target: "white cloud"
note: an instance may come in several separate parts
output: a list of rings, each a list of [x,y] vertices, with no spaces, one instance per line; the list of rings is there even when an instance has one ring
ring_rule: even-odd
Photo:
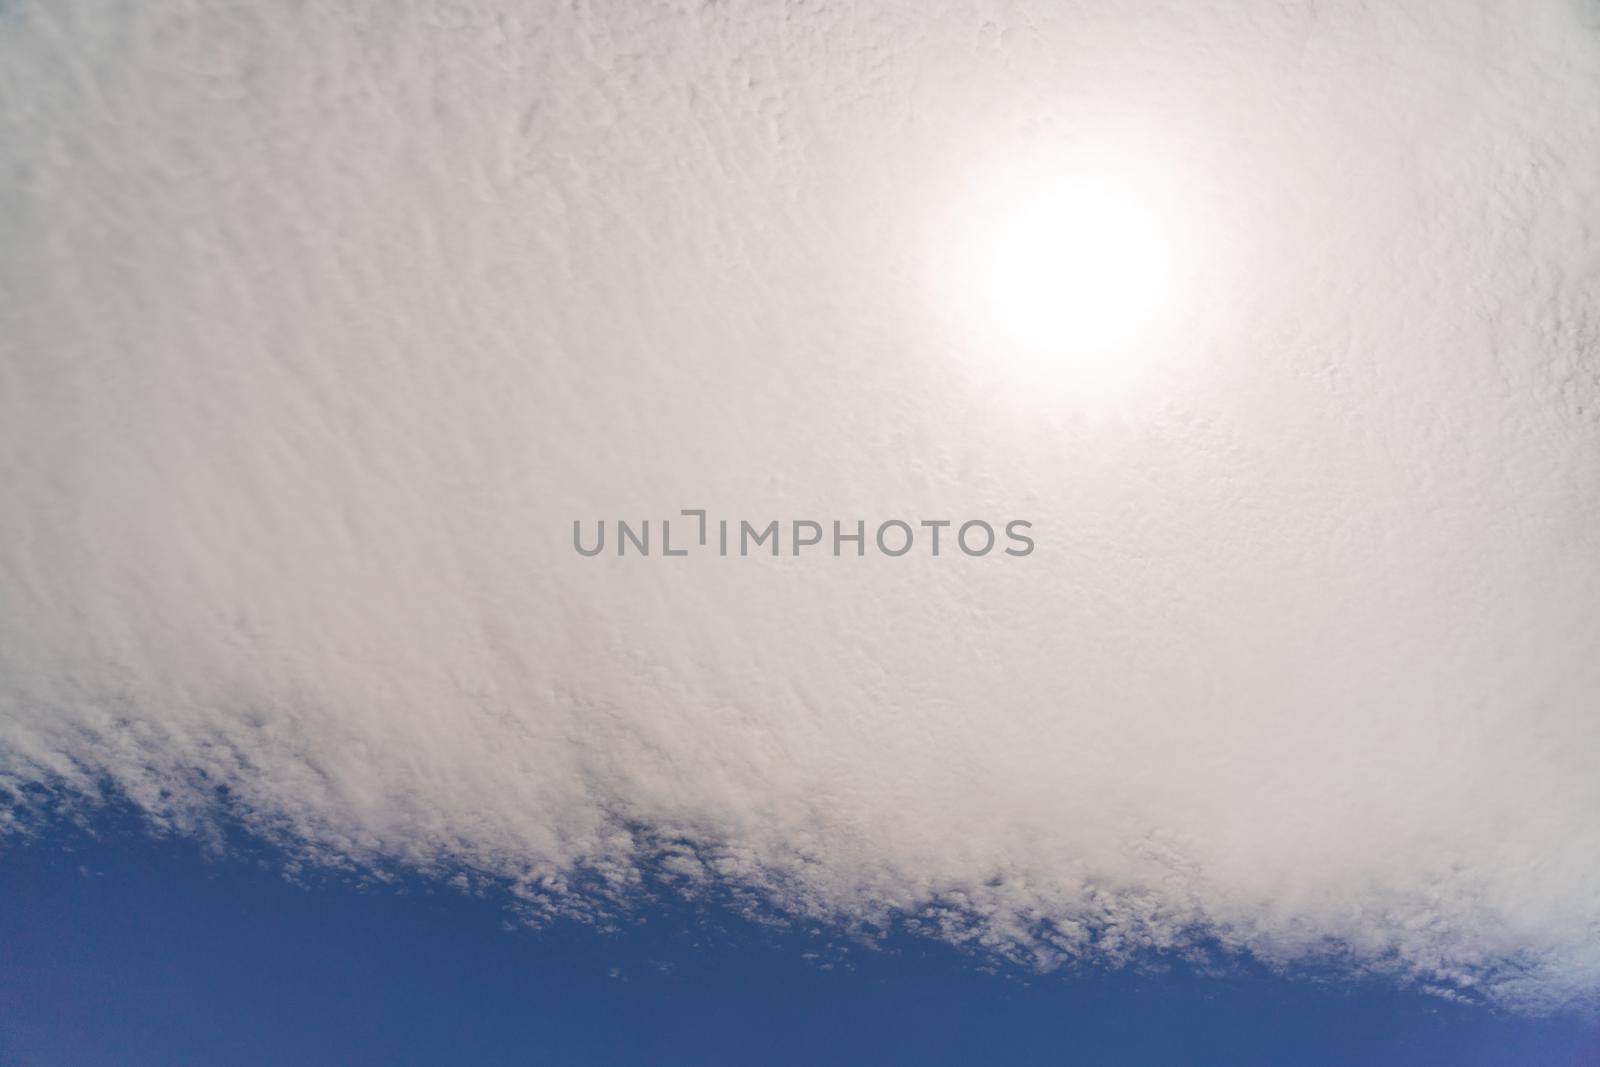
[[[1537,1009],[1600,989],[1600,243],[1600,26],[1581,3],[1054,5],[635,6],[420,4],[203,7],[68,0],[0,12],[0,480],[0,764],[10,786],[113,783],[157,816],[192,823],[220,803],[328,860],[466,867],[556,891],[587,871],[626,886],[661,840],[677,877],[727,879],[793,907],[855,920],[906,908],[946,934],[1049,961],[1175,943],[1201,929],[1275,961],[1323,953]],[[1020,387],[952,308],[952,221],[996,173],[1085,145],[1177,189],[1196,257],[1183,319],[1114,401]],[[1029,559],[582,560],[569,546],[572,519],[660,517],[688,506],[755,518],[1028,517],[1040,544]]]

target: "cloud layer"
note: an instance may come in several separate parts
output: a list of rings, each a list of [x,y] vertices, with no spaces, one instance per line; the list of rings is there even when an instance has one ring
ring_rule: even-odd
[[[478,870],[558,908],[619,894],[649,865],[846,923],[909,914],[930,931],[1048,965],[1215,937],[1275,962],[1321,956],[1534,1009],[1594,996],[1600,973],[1600,23],[1583,3],[943,4],[142,4],[63,0],[7,5],[0,22],[0,775],[15,808],[32,786],[89,795],[108,782],[158,818],[193,827],[222,810],[328,861]],[[960,311],[963,214],[1000,178],[1062,151],[1160,180],[1188,228],[1187,300],[1130,387],[1110,400],[1024,387]],[[690,507],[749,518],[1029,518],[1040,546],[1030,558],[583,559],[571,550],[571,520],[660,518]]]

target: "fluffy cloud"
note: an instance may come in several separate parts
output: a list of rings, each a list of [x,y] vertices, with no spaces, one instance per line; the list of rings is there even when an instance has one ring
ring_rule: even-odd
[[[649,864],[842,922],[911,915],[927,930],[1046,964],[1214,937],[1275,962],[1322,956],[1535,1009],[1592,996],[1600,981],[1600,105],[1600,24],[1578,0],[1519,3],[915,4],[126,4],[61,0],[8,5],[0,22],[0,775],[14,809],[41,789],[87,796],[109,785],[160,818],[190,828],[223,811],[330,862],[479,870],[555,907],[620,895]],[[996,178],[1065,150],[1159,179],[1187,227],[1187,301],[1132,385],[1112,399],[1025,388],[959,310],[962,214]],[[660,518],[690,507],[750,518],[1030,518],[1039,544],[1032,557],[585,559],[571,551],[572,519]]]

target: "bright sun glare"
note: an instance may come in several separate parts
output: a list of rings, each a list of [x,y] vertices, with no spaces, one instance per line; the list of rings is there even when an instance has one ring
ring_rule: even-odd
[[[1101,399],[1120,390],[1139,375],[1149,349],[1175,312],[1178,244],[1165,198],[1135,179],[1090,173],[1076,167],[994,185],[973,218],[962,254],[963,298],[977,332],[976,345],[1009,378],[1027,388],[1065,388],[1085,399]]]

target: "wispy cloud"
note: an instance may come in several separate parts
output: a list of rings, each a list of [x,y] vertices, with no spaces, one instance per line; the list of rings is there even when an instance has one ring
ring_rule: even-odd
[[[1097,5],[683,5],[427,4],[204,7],[69,0],[8,5],[0,32],[0,766],[7,789],[116,787],[157,817],[193,826],[222,808],[329,861],[475,869],[561,907],[628,890],[644,864],[845,922],[907,913],[930,932],[1040,962],[1120,956],[1205,935],[1279,962],[1321,955],[1529,1008],[1562,1004],[1600,989],[1600,257],[1600,34],[1591,8],[1574,3]],[[951,317],[943,221],[1006,161],[1085,142],[1138,157],[1179,194],[1195,250],[1185,317],[1129,392],[1095,406],[1015,388]],[[1032,518],[1039,549],[1027,559],[587,559],[571,550],[574,517],[646,518],[690,507],[766,515]]]

